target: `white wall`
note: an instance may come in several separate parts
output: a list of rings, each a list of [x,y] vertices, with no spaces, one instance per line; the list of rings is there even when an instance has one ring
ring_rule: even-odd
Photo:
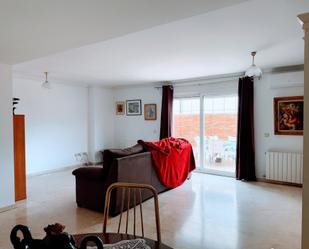
[[[72,86],[60,84],[52,84],[52,89],[45,89],[41,87],[42,82],[17,78],[13,78],[13,96],[21,99],[15,114],[25,114],[26,120],[26,160],[27,174],[33,174],[61,168],[78,164],[73,154],[88,151],[88,89],[85,87]]]
[[[162,100],[161,90],[157,89],[152,86],[147,87],[126,87],[114,89],[114,103],[117,101],[123,101],[135,99],[142,99],[142,113],[144,110],[144,104],[154,103],[157,104],[157,120],[155,121],[144,120],[144,115],[137,116],[115,115],[115,146],[121,148],[129,146],[136,144],[138,139],[142,139],[146,141],[153,141],[159,139],[160,126],[161,106],[161,98]],[[115,110],[115,107],[112,108]]]
[[[93,87],[88,89],[88,99],[89,103],[88,112],[89,118],[88,133],[89,139],[88,143],[89,149],[89,157],[91,162],[101,162],[102,160],[100,151],[107,148],[112,148],[114,145],[114,121],[115,107],[113,99],[113,90],[106,88]]]
[[[303,86],[304,80],[304,71],[300,72],[287,73],[275,74],[264,74],[262,80],[255,80],[255,131],[256,153],[256,171],[257,177],[262,177],[266,174],[265,156],[265,152],[269,150],[300,152],[303,152],[303,136],[294,136],[274,135],[273,101],[274,97],[289,96],[300,96],[304,94],[304,90]],[[268,133],[270,137],[266,137]]]
[[[12,205],[15,201],[14,194],[14,176],[13,153],[13,130],[12,109],[12,77],[11,66],[0,64],[0,208]]]

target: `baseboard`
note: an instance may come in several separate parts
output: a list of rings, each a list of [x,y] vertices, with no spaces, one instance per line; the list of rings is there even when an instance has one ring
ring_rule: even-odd
[[[85,165],[81,164],[78,164],[76,165],[67,166],[55,169],[47,170],[45,170],[33,173],[27,174],[27,178],[31,178],[37,176],[49,174],[59,172],[68,170],[72,170],[78,168]]]
[[[258,183],[259,182],[262,182],[274,184],[283,185],[298,187],[302,187],[303,186],[302,184],[294,183],[279,181],[266,179],[264,178],[257,178]]]
[[[0,209],[0,213],[2,213],[16,208],[16,205],[14,204],[12,205],[1,208]]]

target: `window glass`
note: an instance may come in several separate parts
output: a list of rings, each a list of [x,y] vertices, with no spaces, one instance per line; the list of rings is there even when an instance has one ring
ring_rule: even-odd
[[[237,96],[230,96],[226,97],[222,97],[210,98],[206,98],[204,102],[204,112],[208,114],[212,114],[233,113],[237,113],[238,103]]]

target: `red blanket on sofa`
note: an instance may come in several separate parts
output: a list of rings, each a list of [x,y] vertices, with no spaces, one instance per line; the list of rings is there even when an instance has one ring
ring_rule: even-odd
[[[156,142],[146,142],[142,140],[137,141],[139,144],[143,145],[144,149],[151,152],[154,163],[158,176],[161,181],[165,186],[170,188],[174,188],[182,184],[187,178],[190,172],[195,169],[195,161],[191,144],[185,139],[169,137]]]

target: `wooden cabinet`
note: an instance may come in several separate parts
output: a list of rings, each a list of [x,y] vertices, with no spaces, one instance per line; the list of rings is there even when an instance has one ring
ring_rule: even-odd
[[[23,115],[14,115],[13,118],[14,143],[14,161],[15,183],[15,200],[17,201],[21,200],[26,199],[26,168],[25,145],[25,116]]]

